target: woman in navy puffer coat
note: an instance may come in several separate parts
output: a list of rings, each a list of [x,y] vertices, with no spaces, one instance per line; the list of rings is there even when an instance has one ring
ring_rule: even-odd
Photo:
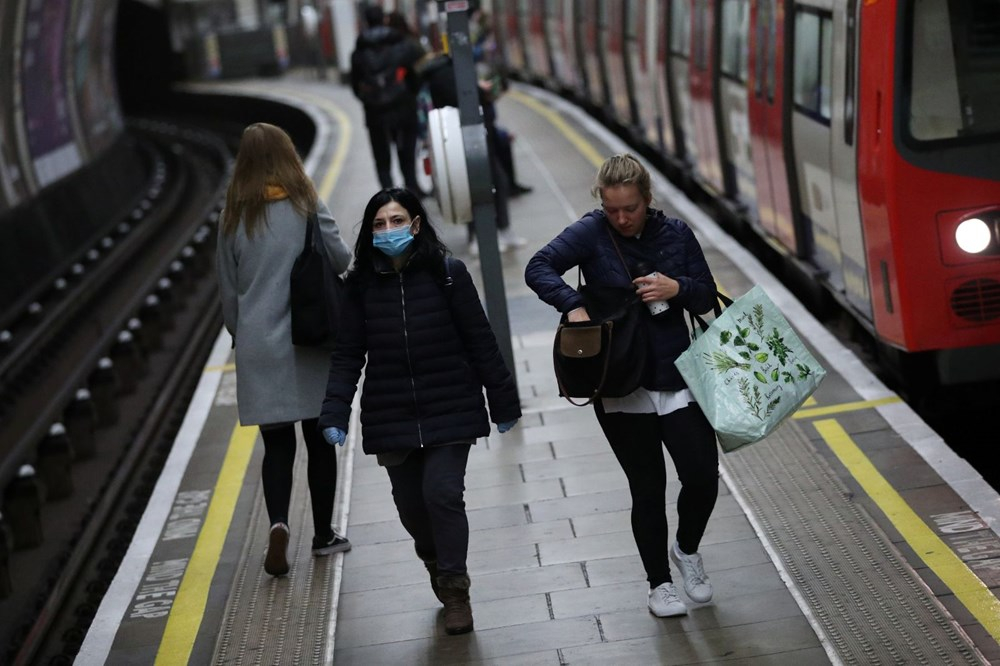
[[[472,443],[490,433],[484,386],[490,415],[501,433],[510,429],[521,415],[514,379],[505,364],[471,278],[463,262],[450,257],[434,231],[418,198],[405,189],[387,189],[376,194],[367,205],[358,238],[336,345],[331,357],[327,390],[319,423],[328,442],[342,444],[347,432],[353,398],[363,367],[366,373],[361,400],[362,445],[365,453],[377,455],[380,464],[386,467],[401,522],[414,539],[416,552],[427,566],[433,588],[445,607],[445,628],[449,634],[465,633],[473,628],[466,563],[469,533],[463,496],[465,468]]]
[[[712,309],[716,299],[716,286],[700,245],[687,224],[648,207],[652,200],[650,174],[635,157],[627,154],[612,156],[600,167],[593,193],[601,198],[603,210],[595,210],[565,229],[529,261],[525,274],[526,282],[542,300],[564,313],[569,321],[586,321],[590,318],[580,294],[563,280],[562,275],[578,265],[588,286],[634,287],[644,303],[666,301],[670,308],[659,314],[642,317],[648,333],[650,362],[640,388],[623,398],[603,398],[594,402],[599,423],[628,480],[632,499],[632,529],[650,586],[647,601],[650,612],[659,617],[682,615],[687,611],[672,581],[669,560],[679,565],[688,597],[697,602],[709,602],[713,591],[697,551],[718,495],[718,456],[714,432],[673,363],[691,343],[683,310],[702,314]],[[665,507],[666,476],[662,448],[664,444],[672,458],[682,486],[677,505],[679,522],[675,544],[669,547]]]

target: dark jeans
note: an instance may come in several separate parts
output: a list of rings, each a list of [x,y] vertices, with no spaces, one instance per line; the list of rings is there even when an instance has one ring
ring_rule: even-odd
[[[371,146],[380,184],[383,189],[393,187],[391,167],[391,147],[395,145],[397,157],[404,180],[404,187],[419,195],[419,187],[416,174],[416,146],[419,127],[415,113],[412,122],[397,123],[377,122],[370,123],[368,129]]]
[[[265,426],[261,428],[265,451],[262,467],[262,478],[266,505],[271,525],[280,522],[287,523],[292,486],[296,441],[294,423],[273,427]],[[308,465],[307,472],[315,534],[322,537],[330,533],[337,478],[336,447],[326,443],[318,429],[318,419],[302,420],[301,426],[308,453]]]
[[[402,464],[386,467],[392,486],[392,494],[403,526],[413,538],[417,554],[424,561],[436,561],[439,576],[467,574],[466,562],[469,537],[469,529],[464,500],[464,477],[471,443],[460,443],[420,449],[409,454]]]
[[[666,474],[662,446],[665,445],[674,463],[681,485],[677,506],[678,519],[677,542],[682,551],[689,554],[697,551],[718,495],[718,453],[714,431],[696,403],[663,416],[650,414],[605,413],[599,402],[595,409],[600,424],[628,480],[632,501],[631,521],[634,536],[651,588],[671,580],[668,556],[668,529],[666,517]]]

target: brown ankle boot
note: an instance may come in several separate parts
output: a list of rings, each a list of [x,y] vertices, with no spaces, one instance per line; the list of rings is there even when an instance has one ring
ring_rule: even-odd
[[[444,603],[438,582],[437,562],[433,560],[425,560],[424,565],[428,572],[432,589],[435,595],[440,602]]]
[[[447,575],[438,577],[439,592],[444,608],[444,616],[446,633],[450,635],[462,634],[472,631],[474,627],[469,594],[470,580],[467,575]]]

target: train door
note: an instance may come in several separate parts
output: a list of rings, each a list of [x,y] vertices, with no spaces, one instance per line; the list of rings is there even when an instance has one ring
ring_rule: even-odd
[[[844,288],[847,300],[870,320],[873,316],[867,266],[867,258],[861,221],[857,183],[857,149],[855,120],[858,40],[857,36],[858,0],[848,0],[843,6],[835,6],[834,16],[832,100],[831,151],[832,180],[838,235],[840,242]]]
[[[533,0],[520,0],[522,25],[526,39],[526,45],[529,67],[535,79],[545,85],[551,85],[553,77],[551,65],[546,46],[545,36],[544,3]]]
[[[576,0],[576,8],[577,46],[580,61],[583,65],[584,77],[588,102],[595,108],[603,110],[607,105],[609,97],[603,76],[601,61],[599,57],[599,42],[600,0]]]
[[[634,114],[639,125],[640,139],[658,151],[663,151],[661,113],[658,107],[659,88],[663,85],[656,78],[656,57],[662,33],[657,33],[656,4],[653,0],[629,0],[626,7],[627,13],[625,22],[627,37],[626,60],[629,73],[630,96],[635,105]]]
[[[749,128],[747,83],[748,73],[747,46],[749,42],[749,28],[750,0],[721,0],[720,15],[720,34],[719,81],[720,127],[722,134],[724,180],[732,198],[751,212],[756,209],[756,191],[751,150]]]
[[[625,61],[625,24],[625,0],[606,0],[601,3],[604,9],[602,40],[604,75],[611,97],[610,110],[619,125],[628,128],[633,127],[635,123],[632,112]]]
[[[576,57],[575,32],[573,28],[573,0],[546,0],[546,39],[551,57],[553,69],[553,75],[561,89],[576,95],[580,92],[579,66]]]
[[[785,14],[782,0],[751,0],[751,39],[748,100],[752,158],[757,189],[759,223],[766,232],[793,254],[799,255],[798,242],[791,203],[789,175],[783,150],[784,123],[785,39]]]
[[[669,97],[675,104],[674,108],[677,112],[677,118],[673,125],[678,146],[678,154],[689,165],[697,164],[698,157],[698,148],[694,138],[695,133],[691,98],[690,75],[690,63],[692,46],[690,0],[670,0],[671,13],[670,20],[670,36],[669,40],[670,58],[668,76]]]
[[[798,211],[803,229],[809,242],[804,248],[806,257],[825,273],[826,280],[837,290],[843,290],[842,260],[833,194],[831,141],[833,38],[833,16],[831,11],[813,6],[795,5],[793,18],[792,112],[791,124]]]
[[[723,177],[716,123],[714,92],[714,76],[717,47],[715,24],[715,14],[716,0],[693,0],[692,11],[692,51],[689,63],[689,78],[693,127],[692,142],[697,145],[697,159],[695,163],[695,173],[701,183],[717,195],[726,194]]]
[[[669,28],[670,0],[653,0],[651,5],[654,9],[654,19],[648,22],[655,34],[653,38],[656,45],[653,64],[653,81],[659,125],[661,150],[671,158],[681,158],[675,125],[677,115],[672,106],[676,96],[671,93],[671,77],[669,73],[670,32]]]

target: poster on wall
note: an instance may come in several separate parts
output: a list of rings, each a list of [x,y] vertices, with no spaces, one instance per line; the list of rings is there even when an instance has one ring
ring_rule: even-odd
[[[18,115],[15,105],[14,82],[13,78],[15,49],[0,47],[0,216],[7,209],[15,207],[26,197],[28,193],[18,158],[18,136],[16,120]],[[0,2],[0,45],[15,44],[17,9],[17,2]]]
[[[123,127],[113,66],[114,40],[117,3],[109,0],[75,0],[74,14],[75,18],[74,40],[73,84],[79,130],[78,134],[84,136],[89,158],[93,158],[109,147],[120,133]]]
[[[70,102],[64,56],[66,47],[70,0],[29,0],[25,14],[21,58],[21,81],[24,122],[28,149],[38,187],[43,188],[80,167],[82,163],[81,151],[74,138],[70,115]]]

